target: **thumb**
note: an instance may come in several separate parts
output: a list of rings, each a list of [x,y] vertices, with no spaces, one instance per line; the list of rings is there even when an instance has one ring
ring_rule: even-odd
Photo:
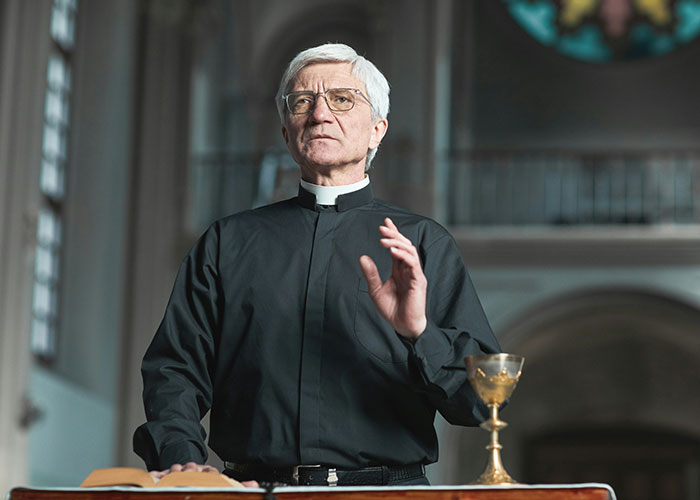
[[[382,282],[376,265],[372,259],[368,255],[364,255],[360,257],[360,263],[363,273],[368,285],[368,289],[370,292],[372,294],[382,286]]]

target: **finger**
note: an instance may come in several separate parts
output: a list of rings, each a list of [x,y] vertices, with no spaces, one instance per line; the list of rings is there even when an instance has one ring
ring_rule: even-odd
[[[401,248],[397,247],[392,247],[389,249],[392,255],[392,256],[405,263],[412,267],[413,267],[412,262],[412,255],[407,251]]]
[[[380,233],[384,236],[388,237],[397,238],[410,243],[410,240],[400,232],[396,226],[392,224],[393,225],[384,225],[379,227]]]
[[[183,466],[180,464],[172,464],[170,468],[170,472],[178,472],[183,470]]]
[[[413,277],[417,278],[423,275],[422,268],[421,268],[419,259],[412,253],[397,247],[391,247],[390,250],[393,260],[405,265],[410,268]]]
[[[392,256],[397,256],[401,255],[403,260],[408,264],[412,266],[416,266],[421,267],[421,262],[416,250],[412,245],[400,244],[396,244],[389,242],[385,244],[382,242],[383,246],[385,246],[391,251]],[[395,249],[398,252],[394,252]]]
[[[258,482],[254,480],[249,480],[251,481],[242,481],[241,483],[244,487],[251,488],[258,488],[260,487]]]
[[[402,240],[389,238],[380,238],[380,244],[386,248],[390,248],[395,247],[400,248],[407,252],[413,254],[417,259],[418,255],[415,246],[411,242],[407,242]]]
[[[395,224],[389,217],[385,218],[385,226],[395,233],[399,236],[406,241],[410,241],[407,237],[403,235]]]
[[[216,468],[210,465],[204,465],[202,468],[203,473],[204,472],[211,473],[219,473],[219,470]]]
[[[187,471],[197,471],[199,470],[201,466],[198,464],[194,462],[187,462],[185,465],[184,470]]]
[[[154,478],[159,479],[165,476],[169,471],[169,470],[158,471],[156,470],[151,470],[153,471],[149,471],[149,474],[154,477]]]
[[[363,274],[368,285],[368,290],[372,293],[379,289],[382,285],[382,281],[378,271],[376,265],[372,259],[368,255],[364,255],[360,257],[360,263],[362,270]]]
[[[383,232],[379,241],[384,240],[388,242],[394,242],[399,243],[408,247],[414,247],[413,242],[399,234],[395,233]]]

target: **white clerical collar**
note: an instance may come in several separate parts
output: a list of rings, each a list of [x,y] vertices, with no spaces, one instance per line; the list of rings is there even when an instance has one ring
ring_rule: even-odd
[[[315,195],[317,205],[336,205],[336,201],[338,196],[360,190],[370,183],[369,177],[367,175],[360,181],[349,185],[333,186],[322,186],[310,183],[300,179],[301,186],[307,191]]]

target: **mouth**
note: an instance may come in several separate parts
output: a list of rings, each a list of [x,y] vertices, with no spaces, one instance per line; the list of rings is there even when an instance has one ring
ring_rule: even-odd
[[[323,134],[314,134],[309,137],[309,140],[330,139],[334,139],[332,136]]]

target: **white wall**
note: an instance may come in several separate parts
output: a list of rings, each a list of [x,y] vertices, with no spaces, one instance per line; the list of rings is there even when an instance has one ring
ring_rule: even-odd
[[[93,469],[114,466],[115,448],[114,430],[116,426],[117,413],[114,402],[100,396],[49,371],[37,369],[32,372],[30,383],[33,389],[32,396],[35,403],[44,413],[31,430],[28,453],[30,458],[30,473],[26,486],[77,487]]]

